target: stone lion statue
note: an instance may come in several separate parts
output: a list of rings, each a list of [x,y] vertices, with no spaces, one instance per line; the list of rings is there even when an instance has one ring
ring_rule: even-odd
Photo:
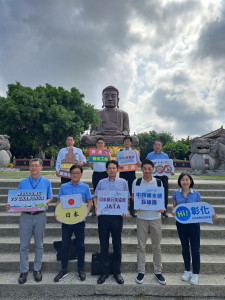
[[[11,160],[12,155],[9,149],[10,149],[9,136],[7,135],[0,135],[0,167],[8,167],[8,166],[10,162],[10,158]]]
[[[192,169],[203,170],[213,170],[217,169],[221,166],[222,162],[225,162],[225,135],[222,135],[221,137],[215,140],[214,140],[207,138],[197,138],[192,140],[192,143],[190,151],[192,152],[189,158]]]

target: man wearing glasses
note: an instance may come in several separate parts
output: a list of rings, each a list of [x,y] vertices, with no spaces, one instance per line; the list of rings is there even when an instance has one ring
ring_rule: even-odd
[[[21,213],[19,229],[20,231],[20,275],[18,280],[19,284],[24,284],[27,280],[28,273],[29,269],[29,262],[28,258],[30,242],[33,233],[34,236],[35,254],[33,272],[34,279],[38,282],[42,280],[42,275],[41,270],[43,251],[43,240],[46,222],[46,211],[36,211],[34,212],[23,212]],[[38,158],[30,159],[29,166],[30,176],[20,181],[18,189],[43,189],[47,190],[47,197],[46,206],[53,200],[53,198],[51,183],[48,179],[40,175],[41,170],[43,169],[43,165],[42,160]],[[10,210],[10,205],[6,203],[6,211]]]
[[[85,249],[84,239],[85,237],[85,220],[75,224],[68,224],[62,223],[62,245],[61,266],[61,270],[58,275],[54,278],[54,282],[58,282],[68,275],[68,270],[69,250],[71,239],[73,232],[74,232],[76,239],[76,243],[78,254],[77,268],[78,270],[77,274],[79,279],[83,282],[86,278],[84,271]],[[79,165],[73,165],[70,169],[71,182],[66,183],[61,185],[59,192],[57,197],[58,199],[56,206],[60,203],[60,197],[63,195],[70,195],[77,194],[81,195],[83,203],[87,202],[87,216],[92,206],[92,198],[89,187],[88,185],[80,181],[83,172],[83,168]]]

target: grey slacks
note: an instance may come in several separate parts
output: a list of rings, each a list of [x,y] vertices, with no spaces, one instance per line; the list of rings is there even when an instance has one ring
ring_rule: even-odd
[[[25,213],[21,213],[19,230],[20,228],[20,273],[24,273],[29,271],[29,257],[28,259],[29,252],[29,248],[32,235],[34,235],[35,253],[34,263],[33,270],[37,271],[41,270],[43,251],[43,240],[46,222],[46,211],[36,215],[30,215]]]
[[[161,218],[153,220],[145,220],[137,218],[137,241],[138,239],[137,253],[138,273],[146,274],[145,273],[145,261],[146,249],[146,245],[148,234],[149,229],[150,229],[150,233],[152,244],[153,259],[154,273],[157,274],[161,274],[162,269],[161,256],[161,245],[162,227]]]

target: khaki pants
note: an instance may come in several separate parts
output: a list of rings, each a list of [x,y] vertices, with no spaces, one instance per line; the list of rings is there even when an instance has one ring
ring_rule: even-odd
[[[137,253],[138,273],[146,274],[145,273],[145,257],[146,249],[145,251],[147,239],[149,229],[150,229],[150,233],[152,245],[153,259],[154,273],[157,274],[161,274],[162,269],[161,256],[161,244],[160,246],[162,232],[162,228],[161,217],[160,219],[150,220],[145,220],[137,218],[137,241],[138,239]]]

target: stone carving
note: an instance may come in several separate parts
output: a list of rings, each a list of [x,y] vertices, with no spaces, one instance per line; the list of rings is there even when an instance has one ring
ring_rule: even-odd
[[[192,152],[189,158],[192,169],[203,170],[214,170],[219,168],[225,160],[225,135],[222,135],[221,137],[215,140],[214,140],[207,138],[201,138],[193,139],[190,151]]]
[[[101,121],[98,127],[91,129],[90,135],[86,135],[82,136],[81,141],[81,145],[85,145],[96,144],[97,139],[100,137],[104,137],[106,144],[123,144],[123,140],[124,136],[126,136],[130,134],[129,122],[129,118],[127,113],[119,109],[119,92],[116,88],[112,86],[108,86],[103,90],[102,94],[103,98],[102,97],[103,103],[103,109],[99,110],[99,114]],[[133,145],[138,147],[139,141],[136,136],[132,136],[133,140]]]
[[[5,135],[0,135],[0,167],[4,167],[5,168],[9,166],[10,160],[12,156],[11,152],[8,150],[10,149],[9,136]]]

